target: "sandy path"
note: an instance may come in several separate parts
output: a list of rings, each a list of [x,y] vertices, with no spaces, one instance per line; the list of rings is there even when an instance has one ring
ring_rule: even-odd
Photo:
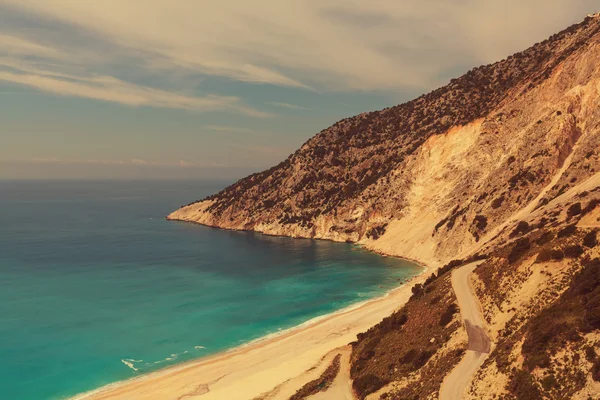
[[[323,392],[318,393],[308,398],[310,400],[353,400],[355,399],[351,384],[350,371],[350,365],[351,347],[347,346],[341,353],[342,354],[340,362],[340,371],[328,390]]]
[[[440,391],[440,400],[458,400],[463,398],[467,388],[477,370],[478,370],[485,360],[491,349],[491,343],[483,327],[483,319],[481,315],[480,307],[469,283],[469,276],[482,261],[478,261],[464,266],[453,271],[451,279],[453,289],[457,297],[461,313],[468,335],[468,349],[464,357],[455,369],[445,378]]]
[[[341,352],[337,349],[322,358],[320,362],[312,368],[306,371],[300,375],[290,379],[279,385],[269,392],[260,396],[260,400],[288,400],[301,388],[308,383],[320,377],[331,364],[336,356]]]
[[[195,361],[134,379],[118,383],[88,394],[77,396],[77,399],[95,400],[106,399],[139,400],[224,399],[234,399],[238,400],[251,399],[270,392],[275,388],[306,373],[321,361],[326,354],[355,340],[358,333],[365,331],[405,304],[411,295],[411,283],[392,292],[385,297],[373,300],[357,307],[334,314],[312,324],[251,345],[212,357]],[[421,282],[425,279],[422,273],[414,282]]]

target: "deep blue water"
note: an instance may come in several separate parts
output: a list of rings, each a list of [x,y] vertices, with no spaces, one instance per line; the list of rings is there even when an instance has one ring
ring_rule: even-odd
[[[263,236],[259,234],[222,231],[196,225],[165,221],[163,217],[177,207],[220,189],[226,183],[186,182],[76,182],[72,181],[20,182],[0,182],[0,389],[4,398],[14,400],[60,399],[116,381],[230,348],[383,293],[420,270],[417,266],[396,259],[379,257],[349,244]]]

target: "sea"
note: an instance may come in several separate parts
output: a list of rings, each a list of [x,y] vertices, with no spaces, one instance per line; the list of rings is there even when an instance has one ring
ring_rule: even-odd
[[[49,181],[0,181],[0,390],[2,399],[21,400],[64,399],[112,383],[233,348],[384,294],[421,271],[419,266],[403,260],[378,256],[352,244],[267,236],[255,233],[225,231],[187,223],[166,221],[163,217],[180,206],[218,191],[231,182],[211,181]]]

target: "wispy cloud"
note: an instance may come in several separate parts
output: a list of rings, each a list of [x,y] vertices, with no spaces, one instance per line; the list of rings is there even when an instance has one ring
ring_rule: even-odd
[[[199,97],[191,97],[127,83],[111,77],[105,76],[83,78],[79,77],[69,77],[73,80],[62,79],[43,75],[17,74],[0,70],[0,80],[20,84],[44,91],[63,96],[73,96],[119,103],[131,106],[148,106],[196,111],[231,110],[255,117],[268,117],[270,114],[243,105],[238,97],[213,96]]]
[[[21,29],[23,43],[18,48],[51,47],[72,55],[119,63],[146,70],[218,76],[245,82],[269,84],[286,87],[346,90],[391,90],[430,87],[456,67],[493,61],[543,38],[569,23],[582,18],[597,7],[596,0],[557,0],[550,3],[544,0],[488,2],[465,0],[457,3],[443,0],[419,1],[372,0],[368,2],[287,0],[192,2],[184,0],[149,0],[142,3],[138,1],[108,0],[97,2],[62,0],[5,0],[3,13],[8,20],[17,12],[21,18],[44,20],[42,26],[53,26],[52,33],[64,31],[65,40],[55,33],[50,46],[45,38],[34,38],[36,30]],[[544,9],[544,18],[539,20],[539,11]],[[60,45],[61,41],[68,44],[64,50]]]
[[[265,84],[297,89],[349,91],[383,91],[395,93],[403,89],[422,90],[439,85],[468,67],[495,60],[522,49],[595,10],[597,0],[529,0],[508,0],[500,2],[430,0],[427,4],[417,0],[373,0],[368,2],[292,0],[225,0],[217,2],[192,2],[185,0],[106,0],[99,2],[64,0],[3,0],[0,5],[0,53],[17,60],[17,66],[0,68],[0,79],[50,93],[107,101],[133,106],[146,106],[201,111],[223,110],[255,117],[268,117],[268,113],[248,105],[239,97],[191,90],[206,77],[221,78],[248,83]],[[305,108],[293,104],[273,101],[270,105],[297,110]],[[544,9],[544,18],[539,20],[539,11]],[[42,71],[31,72],[32,65]],[[181,84],[168,85],[172,80]]]
[[[20,62],[6,58],[0,60],[0,81],[8,82],[22,85],[42,91],[62,96],[79,97],[123,104],[130,106],[147,106],[163,108],[182,109],[192,111],[215,111],[224,110],[236,112],[253,117],[265,118],[272,115],[244,104],[240,98],[235,96],[227,96],[209,95],[198,97],[175,93],[146,86],[129,83],[111,76],[100,76],[94,75],[80,76],[48,70],[38,68],[27,62]]]
[[[170,167],[191,168],[224,168],[228,166],[226,164],[209,161],[188,161],[184,160],[172,161],[156,161],[140,159],[136,158],[127,160],[102,160],[92,159],[84,160],[62,159],[55,157],[49,157],[47,158],[41,158],[9,160],[0,160],[0,162],[7,162],[19,164],[50,164],[73,165],[97,165],[138,166]]]
[[[273,105],[279,107],[296,110],[308,110],[308,108],[307,108],[292,104],[283,102],[268,102],[268,104]]]
[[[67,55],[54,48],[45,46],[22,38],[3,34],[0,32],[0,54],[19,55],[27,55],[29,56],[34,55],[40,57],[40,56],[56,58],[65,56]]]

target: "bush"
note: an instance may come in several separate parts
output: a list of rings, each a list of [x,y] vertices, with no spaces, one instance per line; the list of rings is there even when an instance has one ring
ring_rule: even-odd
[[[399,329],[407,322],[408,318],[406,314],[400,312],[396,312],[390,316],[386,317],[381,321],[380,326],[383,334],[395,329]]]
[[[583,243],[585,247],[592,248],[596,246],[597,246],[597,230],[593,230],[593,231],[588,232],[584,238]]]
[[[582,255],[584,251],[582,247],[578,245],[570,245],[572,246],[567,246],[564,250],[564,255],[568,258],[577,258]]]
[[[542,398],[541,394],[534,380],[532,375],[527,371],[519,370],[516,374],[511,377],[508,387],[509,391],[519,400],[537,400]]]
[[[600,359],[596,359],[592,367],[592,377],[594,381],[599,382],[600,380]]]
[[[435,353],[436,352],[428,350],[424,350],[419,353],[419,354],[414,360],[412,363],[413,370],[417,370],[424,366],[427,362]]]
[[[510,252],[508,256],[508,261],[512,264],[519,260],[531,247],[530,242],[528,238],[520,238]]]
[[[582,263],[584,267],[575,277],[571,290],[579,295],[587,295],[592,293],[600,284],[600,258],[595,258],[591,260],[585,258]]]
[[[577,229],[575,224],[574,224],[566,227],[559,231],[557,235],[558,238],[568,237],[572,235],[576,232]]]
[[[545,227],[548,222],[547,218],[543,217],[539,220],[539,221],[536,226],[539,230],[540,229],[544,227]]]
[[[403,355],[399,360],[401,364],[410,364],[416,357],[418,353],[417,352],[415,349],[411,349]]]
[[[581,203],[577,202],[579,203],[575,203],[568,208],[567,212],[567,216],[570,218],[577,215],[581,214],[582,210]]]
[[[542,379],[541,384],[545,391],[549,391],[553,389],[554,388],[558,388],[561,386],[560,385],[553,374],[550,374]]]
[[[585,306],[585,320],[589,327],[594,330],[600,329],[600,290],[595,290],[588,300]]]
[[[485,230],[487,226],[487,219],[485,216],[481,215],[478,215],[474,218],[473,223],[477,229],[481,231]]]
[[[583,212],[584,216],[585,215],[592,211],[599,205],[600,205],[600,199],[594,199],[590,201]]]
[[[454,259],[456,260],[452,260],[447,264],[442,267],[438,270],[437,275],[439,277],[450,271],[456,267],[464,264],[465,262],[464,260],[460,260]]]
[[[538,254],[536,260],[537,263],[549,262],[552,258],[552,252],[551,250],[547,248],[543,248]]]
[[[504,196],[500,196],[492,201],[491,206],[493,209],[497,209],[501,207],[505,199]]]
[[[424,283],[424,286],[427,286],[434,282],[437,278],[437,277],[433,272],[426,280]]]
[[[585,352],[586,360],[590,362],[594,361],[596,357],[596,355],[595,350],[593,346],[588,346],[587,348],[586,346]]]
[[[454,315],[458,310],[458,306],[457,308],[456,304],[452,303],[447,308],[442,314],[440,318],[439,325],[441,326],[445,326],[452,321]]]
[[[353,387],[355,391],[359,398],[363,399],[369,394],[376,392],[388,383],[375,375],[370,374],[358,378],[353,381]]]
[[[548,231],[545,231],[536,241],[536,243],[539,245],[543,245],[547,243],[548,243],[554,239],[554,235],[552,232]]]
[[[412,292],[411,300],[413,297],[416,298],[423,294],[423,285],[419,283],[413,286],[411,290]]]
[[[510,233],[509,237],[513,238],[514,237],[521,235],[528,232],[530,230],[530,226],[527,222],[523,221],[520,221],[513,231]]]
[[[560,249],[552,249],[551,252],[551,256],[553,260],[559,261],[563,259],[564,259],[564,252]]]

